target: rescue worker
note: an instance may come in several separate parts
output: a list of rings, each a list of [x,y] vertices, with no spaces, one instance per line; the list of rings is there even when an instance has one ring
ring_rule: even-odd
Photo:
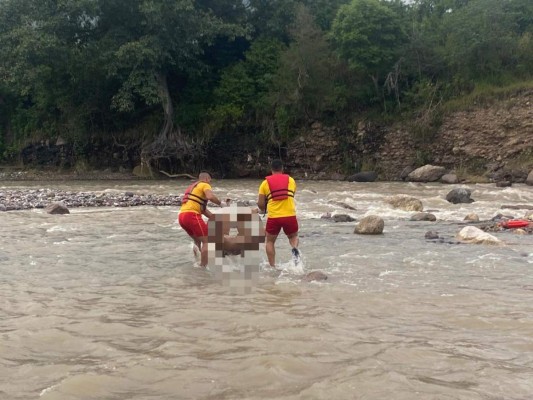
[[[208,229],[207,225],[202,218],[202,214],[211,219],[213,215],[207,208],[208,201],[221,206],[221,202],[212,191],[210,174],[206,172],[199,173],[198,181],[190,185],[186,190],[182,199],[182,203],[178,219],[180,225],[194,241],[200,252],[200,266],[206,268],[208,261],[208,249],[207,245],[208,237]]]
[[[276,159],[271,162],[271,168],[272,174],[266,177],[259,187],[258,201],[257,201],[260,212],[267,213],[267,221],[265,229],[266,233],[266,245],[265,245],[268,261],[271,267],[275,268],[275,243],[278,235],[282,228],[287,237],[292,248],[292,252],[295,263],[300,262],[300,254],[298,248],[299,241],[298,234],[298,222],[296,216],[296,210],[294,197],[296,190],[296,184],[293,178],[288,175],[283,173],[283,165],[280,159]]]

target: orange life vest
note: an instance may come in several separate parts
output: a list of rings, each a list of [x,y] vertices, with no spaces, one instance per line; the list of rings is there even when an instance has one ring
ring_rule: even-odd
[[[270,192],[266,198],[267,204],[269,200],[276,201],[284,200],[290,197],[294,197],[294,191],[288,189],[289,185],[289,175],[285,174],[273,174],[265,178],[268,184]]]
[[[186,203],[188,201],[193,201],[197,203],[201,206],[201,210],[205,210],[207,206],[208,201],[207,198],[204,198],[196,195],[192,193],[192,192],[196,186],[201,182],[197,181],[189,186],[186,190],[182,199],[182,204]]]

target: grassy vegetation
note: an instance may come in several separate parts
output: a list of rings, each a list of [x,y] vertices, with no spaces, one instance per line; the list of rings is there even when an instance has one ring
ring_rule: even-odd
[[[531,170],[533,169],[533,149],[529,149],[519,153],[517,157],[513,159],[508,162],[508,166],[512,169],[516,169],[525,168]]]
[[[477,84],[472,92],[468,94],[445,102],[440,106],[443,113],[448,113],[457,111],[468,110],[473,108],[492,104],[496,101],[499,101],[507,99],[516,94],[525,90],[533,90],[533,79],[523,81],[517,81],[504,85],[504,86],[486,83],[481,83]]]

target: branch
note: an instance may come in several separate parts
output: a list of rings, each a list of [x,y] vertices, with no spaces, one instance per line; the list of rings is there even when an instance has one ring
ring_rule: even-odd
[[[189,178],[193,180],[196,180],[197,178],[191,175],[186,173],[182,174],[176,174],[172,175],[164,171],[160,170],[159,172],[171,178],[180,178],[184,177],[185,178]]]

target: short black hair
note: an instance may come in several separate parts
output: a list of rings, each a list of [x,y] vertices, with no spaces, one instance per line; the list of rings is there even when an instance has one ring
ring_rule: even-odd
[[[271,163],[271,169],[276,172],[284,170],[283,169],[283,165],[282,161],[278,159],[273,159]]]

